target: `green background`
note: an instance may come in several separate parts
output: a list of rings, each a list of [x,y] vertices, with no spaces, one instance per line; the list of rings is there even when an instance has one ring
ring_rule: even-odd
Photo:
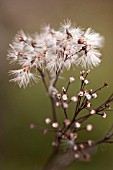
[[[100,97],[95,104],[99,105],[113,90],[113,0],[17,0],[0,0],[0,170],[40,170],[43,165],[50,154],[52,148],[51,143],[53,138],[52,134],[44,136],[39,130],[31,130],[28,126],[32,123],[43,125],[44,117],[51,115],[51,111],[50,104],[41,82],[33,87],[25,89],[20,89],[13,84],[10,84],[8,74],[9,69],[16,68],[16,66],[9,66],[7,59],[6,61],[8,45],[18,30],[22,29],[26,32],[32,33],[39,30],[41,25],[50,23],[51,26],[58,29],[60,22],[67,18],[78,25],[86,28],[91,27],[102,34],[105,38],[105,45],[102,51],[102,63],[99,67],[91,71],[90,78],[90,87],[94,89],[101,86],[106,80],[110,85],[109,89],[105,89],[101,93]],[[76,162],[67,168],[67,170],[107,170],[113,170],[113,145],[105,145],[98,147],[90,162]],[[94,133],[91,133],[93,139],[101,138],[113,122],[113,114],[111,111],[108,115],[107,119],[99,119],[99,118],[91,120],[95,126]],[[78,68],[63,75],[67,78],[59,83],[59,88],[66,84],[66,80],[70,74],[78,78]],[[73,83],[71,93],[75,90],[76,93],[78,85],[77,83],[75,87]]]

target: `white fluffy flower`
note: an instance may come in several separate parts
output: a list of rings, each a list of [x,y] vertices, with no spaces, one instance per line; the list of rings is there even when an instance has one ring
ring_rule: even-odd
[[[61,25],[60,30],[61,31],[66,33],[66,30],[71,28],[71,24],[72,25],[70,20],[65,21],[64,19],[64,22],[59,25]]]
[[[23,30],[20,30],[16,35],[12,44],[16,50],[20,52],[27,51],[32,51],[33,49],[32,42],[33,40],[31,36],[27,34],[25,34]]]
[[[72,26],[71,22],[68,19],[68,21],[61,24],[61,28],[57,31],[52,28],[48,25],[43,27],[43,29],[41,29],[41,33],[36,33],[32,35],[25,34],[22,30],[17,33],[13,41],[10,45],[10,49],[8,52],[8,60],[10,60],[10,63],[15,63],[20,64],[22,68],[28,66],[33,69],[37,70],[41,69],[42,71],[46,70],[49,72],[50,76],[51,77],[60,71],[65,69],[70,69],[72,65],[77,66],[79,65],[86,68],[86,67],[90,68],[95,67],[99,65],[101,61],[100,56],[101,58],[101,54],[98,48],[102,47],[103,43],[103,38],[99,33],[95,33],[91,28],[88,28],[85,32],[83,28]],[[28,83],[28,78],[24,83],[24,80],[18,76],[12,81],[19,82],[20,86],[20,87],[24,85],[25,87]],[[30,71],[26,72],[27,76],[25,76],[25,73],[22,74],[23,77],[33,77],[33,78],[30,79],[34,79],[34,78],[32,73]]]
[[[19,53],[18,52],[10,43],[9,47],[10,45],[10,50],[8,52],[8,60],[10,60],[9,64],[10,63],[11,64],[16,62],[18,58]]]
[[[88,28],[85,33],[84,36],[86,39],[86,43],[89,45],[91,45],[97,48],[101,48],[103,45],[103,40],[104,40],[103,36],[100,36],[100,34],[95,32],[93,32],[95,31],[91,29],[93,28]]]
[[[32,74],[28,68],[27,66],[22,69],[17,70],[13,70],[9,71],[9,74],[14,77],[9,81],[12,82],[17,83],[21,89],[21,87],[22,87],[26,88],[29,83],[30,85],[30,81],[31,83],[34,82],[36,83],[38,79],[37,79],[36,75]]]
[[[91,48],[88,52],[87,50],[87,54],[84,53],[81,57],[77,59],[76,63],[77,65],[81,65],[81,66],[86,68],[86,67],[90,68],[98,66],[100,64],[101,60],[100,58],[101,54],[98,50],[92,48],[92,50]]]

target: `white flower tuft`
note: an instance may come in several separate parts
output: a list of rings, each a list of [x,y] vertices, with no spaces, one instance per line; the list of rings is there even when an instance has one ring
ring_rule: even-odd
[[[25,34],[22,30],[17,33],[12,43],[8,52],[8,60],[10,60],[10,63],[15,63],[19,64],[22,68],[26,66],[26,65],[32,68],[44,70],[48,70],[51,76],[51,77],[56,74],[53,73],[57,73],[60,71],[58,70],[70,69],[72,65],[77,66],[81,66],[85,68],[91,68],[95,67],[99,65],[101,61],[100,56],[101,58],[101,52],[100,54],[99,48],[101,48],[103,44],[103,37],[99,35],[101,34],[95,32],[90,28],[88,28],[85,32],[83,28],[73,26],[69,20],[66,20],[68,21],[61,24],[61,28],[57,31],[50,27],[50,25],[45,26],[41,29],[41,33],[36,33],[32,35]],[[31,79],[36,80],[34,75],[29,71],[28,73],[26,72],[22,74],[22,78],[21,79],[19,75],[11,81],[18,82],[20,87],[26,87],[29,83],[29,79]],[[74,77],[70,77],[70,82],[74,81]],[[12,74],[14,73],[13,71]],[[26,80],[23,79],[25,78]]]
[[[25,66],[27,67],[25,67],[22,69],[17,70],[13,70],[9,71],[9,74],[15,78],[13,78],[9,81],[12,82],[13,82],[18,84],[20,88],[22,87],[26,88],[28,84],[33,83],[33,82],[37,83],[38,79],[36,75],[30,72],[29,67]]]

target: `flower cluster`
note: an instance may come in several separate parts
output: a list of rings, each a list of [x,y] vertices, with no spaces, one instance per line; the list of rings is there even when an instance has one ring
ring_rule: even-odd
[[[86,121],[88,120],[93,116],[97,115],[102,118],[106,118],[108,112],[112,111],[110,105],[110,104],[113,100],[113,94],[104,102],[99,106],[98,107],[94,107],[92,103],[94,103],[92,101],[96,99],[99,95],[100,90],[101,90],[106,87],[108,87],[108,83],[105,83],[99,88],[95,90],[90,89],[88,90],[86,85],[90,82],[87,78],[90,72],[90,70],[84,71],[86,70],[82,70],[81,72],[80,70],[80,79],[81,83],[80,88],[77,94],[78,95],[74,95],[70,96],[68,92],[69,92],[70,87],[71,83],[75,81],[75,77],[70,77],[68,81],[67,86],[62,88],[61,92],[60,92],[54,88],[53,88],[51,92],[51,96],[54,102],[54,107],[58,109],[61,108],[64,116],[63,122],[59,122],[57,117],[59,116],[58,112],[57,114],[54,108],[54,114],[56,114],[56,117],[53,117],[53,121],[50,117],[45,118],[45,123],[47,126],[47,128],[42,128],[44,134],[46,134],[50,131],[56,133],[57,138],[52,142],[52,146],[56,147],[60,146],[61,150],[65,153],[72,152],[74,157],[74,159],[84,160],[88,161],[90,158],[90,149],[95,147],[99,144],[104,143],[112,143],[113,141],[113,126],[110,130],[105,136],[104,138],[99,140],[100,141],[95,141],[91,139],[90,135],[89,134],[89,139],[83,141],[83,138],[81,141],[81,136],[80,134],[82,130],[84,133],[84,135],[87,131],[88,133],[92,131],[94,127],[93,123]],[[74,113],[69,113],[69,108],[73,105],[75,106],[74,111]],[[35,128],[38,127],[32,124],[31,124],[31,128]]]
[[[94,67],[99,65],[101,61],[100,57],[101,55],[100,51],[98,49],[102,47],[103,43],[103,37],[99,35],[101,34],[94,32],[90,27],[86,30],[71,25],[71,21],[63,24],[62,23],[60,29],[56,31],[48,25],[48,26],[43,27],[40,34],[36,33],[30,36],[31,35],[26,34],[22,31],[18,32],[13,41],[10,45],[10,49],[8,53],[8,58],[10,61],[10,63],[16,63],[22,67],[18,70],[11,70],[9,74],[13,76],[12,77],[11,81],[16,83],[21,87],[25,87],[32,81],[37,82],[38,77],[37,74],[37,70],[47,70],[50,75],[50,77],[55,77],[55,74],[59,72],[59,70],[63,70],[65,68],[69,69],[73,65],[77,66],[79,65],[86,68]],[[36,71],[35,75],[33,70],[33,68],[34,70],[35,69]]]

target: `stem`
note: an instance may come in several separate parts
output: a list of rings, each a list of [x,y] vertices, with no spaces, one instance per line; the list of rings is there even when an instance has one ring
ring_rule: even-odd
[[[41,69],[37,68],[40,73],[40,74],[42,78],[43,83],[47,93],[48,93],[48,88],[47,84],[45,80],[45,76]]]
[[[102,109],[104,105],[105,110],[106,109],[105,105],[108,104],[113,101],[113,92],[108,99],[98,107],[97,106],[96,111],[100,111],[101,107]]]
[[[55,149],[54,150],[48,159],[45,165],[44,166],[43,170],[52,170],[52,166],[54,165],[51,165],[53,161],[53,158],[54,160],[57,154],[58,150],[57,148]],[[53,168],[53,170],[54,170],[54,169]]]
[[[51,103],[53,116],[53,122],[57,122],[57,116],[55,106],[54,98],[50,96]]]
[[[70,85],[70,81],[69,81],[66,88],[66,94],[68,90]]]
[[[60,68],[56,74],[56,77],[53,83],[54,88],[56,84],[60,73],[62,68],[61,69]]]
[[[106,82],[104,85],[93,92],[94,93],[96,93],[105,87],[109,85],[106,85]]]
[[[57,122],[57,116],[55,108],[55,104],[54,99],[51,95],[50,97],[51,103],[53,116],[53,122]],[[41,69],[38,68],[38,72],[39,71],[42,78],[43,83],[47,93],[48,93],[48,88],[45,78],[45,76]],[[54,82],[57,82],[57,79],[59,78],[55,79],[56,81]]]
[[[54,150],[50,157],[45,165],[43,170],[64,170],[64,168],[68,166],[70,164],[71,164],[74,159],[74,157],[73,152],[62,153],[60,152],[60,148],[58,147],[57,146],[56,150]]]
[[[53,121],[56,122],[57,122],[57,116],[55,106],[56,108],[54,98],[51,96],[50,96],[52,108],[53,114]],[[62,68],[62,66],[60,70],[60,67],[57,73],[56,72],[56,77],[52,85],[54,87],[55,87],[60,73]]]

